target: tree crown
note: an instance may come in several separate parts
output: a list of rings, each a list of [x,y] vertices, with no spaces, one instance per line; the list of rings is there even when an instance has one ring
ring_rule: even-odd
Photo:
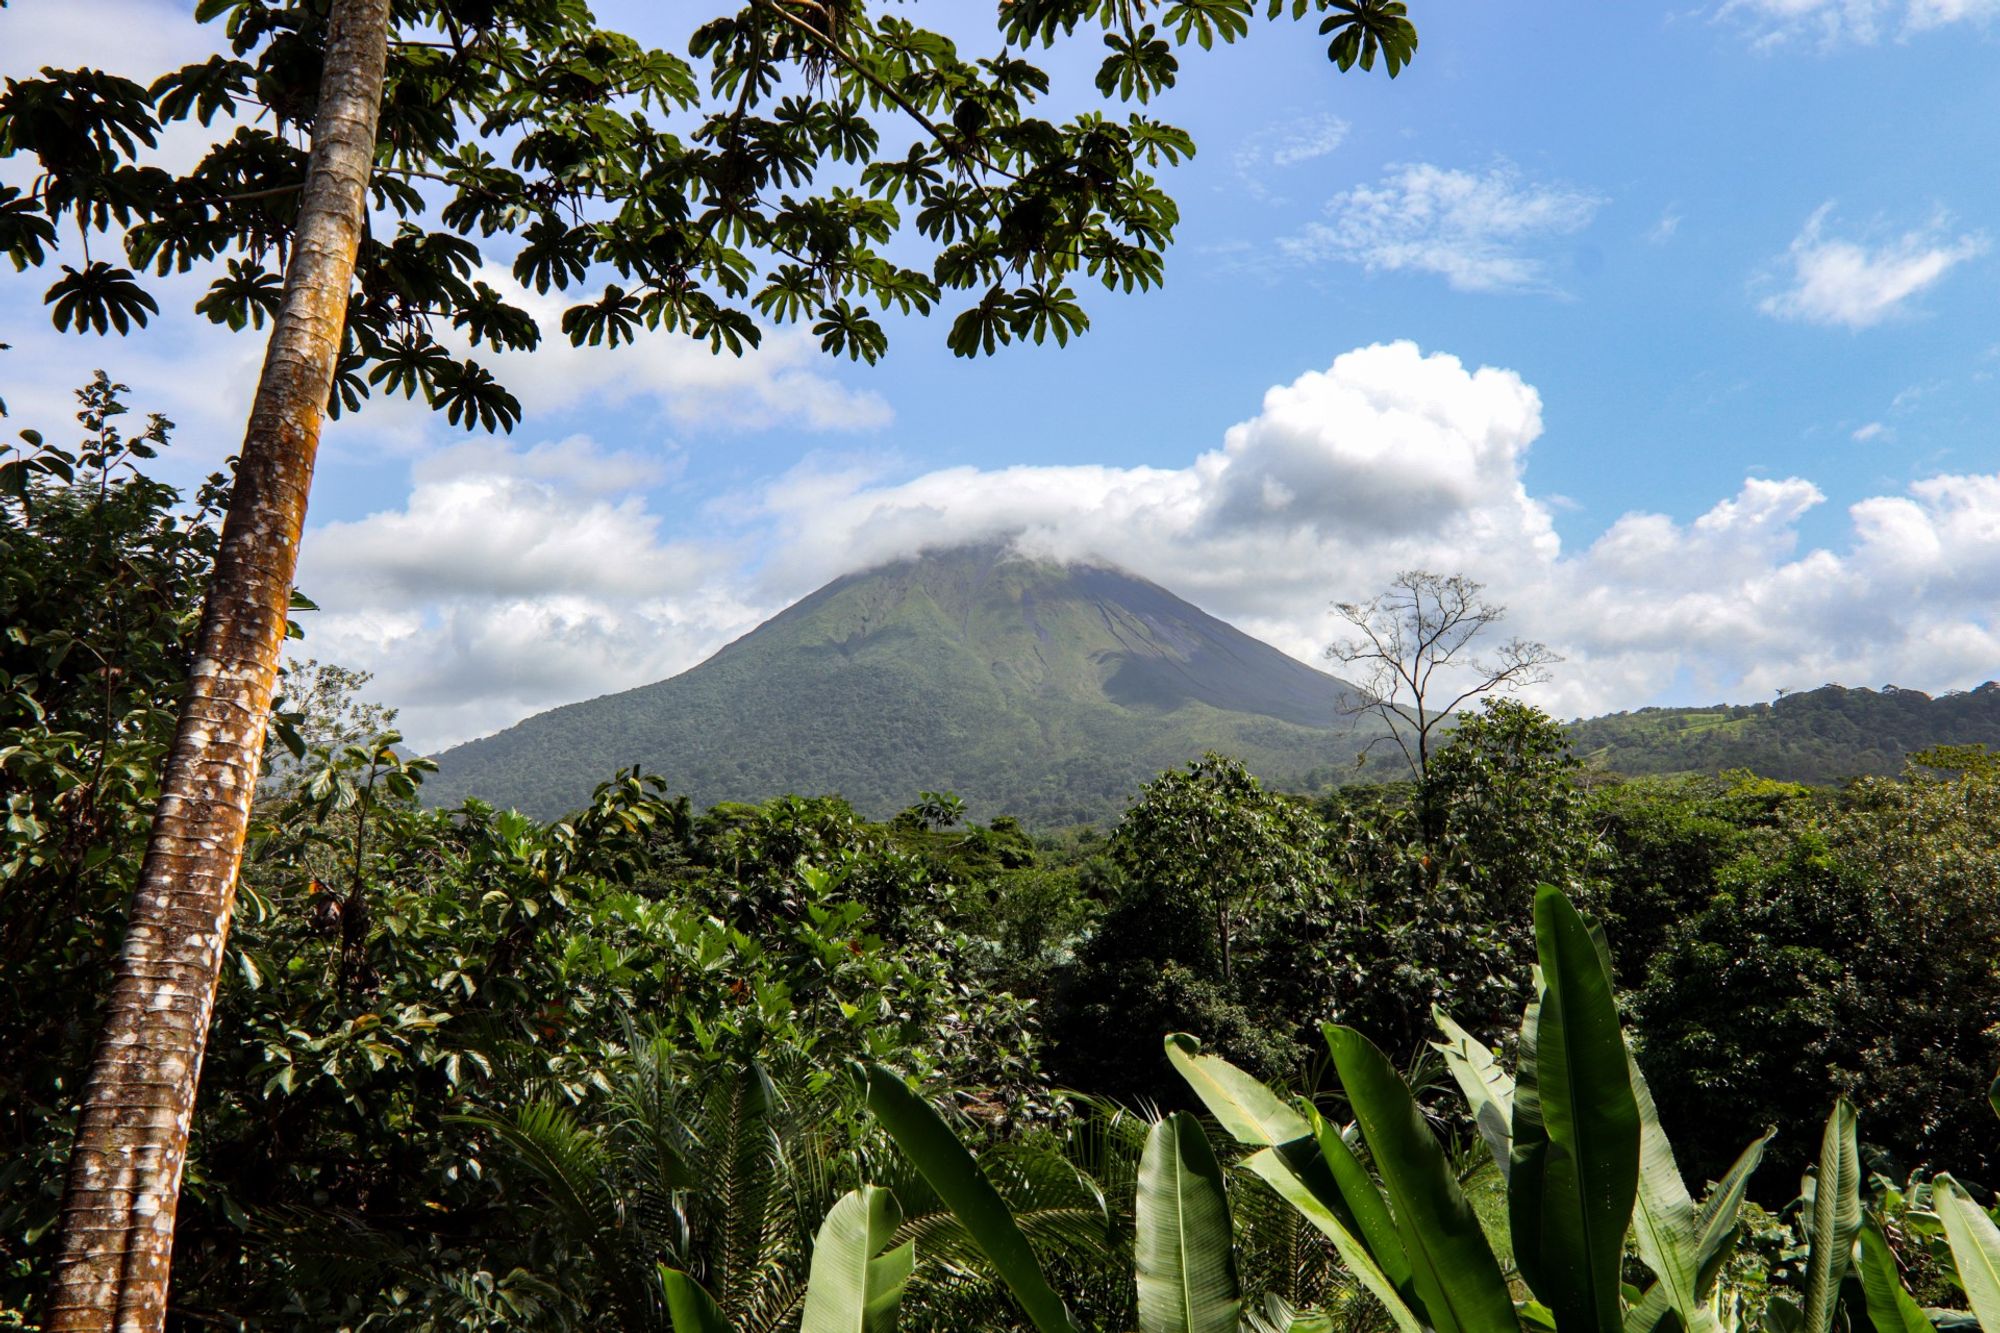
[[[1036,112],[1051,79],[1020,53],[1096,25],[1108,50],[1094,82],[1105,100],[1143,105],[1179,81],[1179,49],[1242,37],[1256,11],[1251,0],[1177,0],[1156,12],[1145,0],[1014,0],[999,7],[999,53],[968,59],[949,38],[853,0],[756,0],[698,26],[681,56],[599,27],[583,0],[395,0],[371,200],[330,411],[354,410],[373,390],[423,397],[457,425],[512,429],[521,407],[476,354],[536,347],[545,331],[525,294],[562,293],[558,330],[574,344],[620,346],[644,328],[674,330],[739,355],[772,324],[807,323],[825,352],[873,362],[887,347],[886,314],[927,312],[957,293],[948,345],[967,357],[1022,339],[1066,341],[1089,326],[1074,283],[1132,292],[1158,284],[1179,211],[1151,173],[1195,151],[1187,133],[1144,112],[1083,111],[1059,123]],[[198,0],[196,18],[224,24],[231,52],[165,74],[148,87],[95,69],[47,70],[0,91],[0,156],[30,155],[40,170],[31,188],[0,187],[0,247],[20,270],[59,262],[62,228],[74,227],[83,251],[45,295],[57,329],[125,333],[159,312],[148,274],[216,273],[195,311],[230,328],[259,327],[276,312],[329,38],[326,0]],[[1399,0],[1268,0],[1268,18],[1319,16],[1334,65],[1399,71],[1415,52],[1417,36]],[[193,168],[177,174],[142,161],[167,126],[194,120],[217,136]],[[128,268],[91,254],[92,237],[117,237]]]

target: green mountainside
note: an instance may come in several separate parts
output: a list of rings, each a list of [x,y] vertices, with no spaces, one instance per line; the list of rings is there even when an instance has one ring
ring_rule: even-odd
[[[2000,683],[1988,682],[1973,690],[1933,697],[1919,691],[1889,686],[1880,691],[1832,686],[1782,696],[1773,703],[1695,708],[1651,708],[1574,722],[1569,729],[1576,753],[1598,766],[1627,774],[1706,773],[1739,768],[1786,781],[1832,783],[1863,774],[1891,775],[1900,771],[1908,754],[1933,745],[1985,744],[2000,751]]]
[[[1211,748],[1230,754],[1281,786],[1350,762],[1368,734],[1339,715],[1351,688],[1205,613],[1149,581],[1106,566],[1031,561],[985,546],[932,554],[836,580],[676,678],[550,711],[437,756],[442,770],[425,787],[427,799],[450,804],[470,795],[547,817],[573,808],[614,771],[637,763],[702,804],[834,791],[880,818],[911,804],[922,789],[954,790],[975,819],[1010,813],[1038,826],[1112,821],[1144,781]]]

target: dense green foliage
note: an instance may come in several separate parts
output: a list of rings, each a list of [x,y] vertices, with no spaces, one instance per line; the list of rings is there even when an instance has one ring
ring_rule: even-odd
[[[761,801],[787,791],[839,792],[868,814],[885,818],[925,786],[962,792],[975,816],[1013,815],[1038,828],[1111,821],[1149,777],[1211,749],[1241,757],[1258,773],[1289,778],[1360,748],[1339,717],[1344,686],[1145,581],[1115,570],[1010,559],[998,548],[971,548],[931,555],[833,582],[686,673],[664,682],[554,710],[443,754],[431,799],[483,798],[549,817],[577,803],[606,772],[634,761],[659,770],[700,804],[723,800]]]
[[[476,802],[423,806],[429,764],[400,751],[357,675],[302,662],[287,681],[294,755],[272,757],[201,1093],[176,1250],[174,1318],[181,1327],[495,1329],[876,1327],[892,1308],[905,1329],[1079,1327],[1438,1328],[1608,1329],[1621,1302],[1699,1323],[1822,1333],[1900,1317],[1898,1272],[1924,1304],[1978,1305],[1979,1212],[1935,1176],[2000,1177],[1988,1086],[2000,1057],[2000,763],[1977,747],[1923,752],[1909,772],[1829,791],[1736,775],[1618,780],[1585,769],[1550,718],[1505,700],[1461,719],[1428,772],[1429,834],[1407,783],[1289,796],[1214,754],[1154,776],[1110,829],[1037,838],[925,781],[881,820],[824,795],[702,807],[629,770],[552,823]],[[167,424],[125,435],[115,385],[85,391],[80,444],[23,443],[0,460],[0,589],[6,599],[0,750],[8,803],[0,925],[14,1001],[0,1015],[0,1324],[34,1318],[82,1069],[120,927],[225,477],[186,500],[142,472]],[[1580,1189],[1566,1161],[1620,1182],[1637,1124],[1636,1259],[1623,1253],[1622,1189]],[[1650,1089],[1608,1058],[1621,1010]],[[1795,1167],[1837,1186],[1792,1206]],[[1250,1111],[1216,1104],[1222,1057]],[[1475,1115],[1457,1115],[1439,1080],[1439,1056]],[[1609,926],[1604,960],[1569,903]],[[1844,1234],[1860,1268],[1844,1283],[1830,1258]],[[1731,1169],[1752,1142],[1763,1170]]]
[[[1072,282],[1125,291],[1156,286],[1180,212],[1151,174],[1195,152],[1187,132],[1141,111],[1115,117],[1090,106],[1059,123],[1038,114],[1051,77],[1021,54],[1087,25],[1115,29],[1094,84],[1105,103],[1145,103],[1180,80],[1176,48],[1243,37],[1255,8],[1248,0],[1198,0],[1137,28],[1146,7],[1119,0],[1027,0],[998,9],[999,51],[968,58],[950,38],[854,0],[803,8],[755,2],[696,22],[681,55],[602,28],[577,0],[408,1],[393,7],[370,192],[382,222],[362,242],[330,410],[355,409],[375,390],[418,396],[468,429],[513,428],[521,405],[479,360],[458,358],[437,335],[454,328],[492,352],[535,349],[546,330],[516,292],[564,293],[557,329],[575,346],[631,343],[642,329],[668,329],[739,354],[775,323],[807,323],[825,351],[874,362],[887,347],[883,315],[959,305],[947,342],[962,357],[1020,339],[1068,341],[1090,324]],[[48,69],[0,87],[0,156],[33,160],[30,187],[0,186],[0,249],[20,271],[57,262],[59,233],[74,228],[86,253],[44,292],[57,330],[127,333],[159,312],[152,279],[202,266],[215,276],[194,311],[231,328],[259,327],[277,311],[331,34],[329,7],[290,0],[215,0],[195,12],[225,28],[229,51],[140,84],[96,68]],[[1402,2],[1306,0],[1267,16],[1318,17],[1334,65],[1399,72],[1418,44]],[[168,134],[202,150],[179,175],[145,157]],[[498,257],[516,294],[475,276]],[[92,234],[132,267],[89,255]]]
[[[1828,685],[1809,691],[1784,694],[1773,703],[1692,708],[1651,708],[1572,723],[1571,742],[1590,762],[1627,774],[1711,773],[1740,768],[1783,781],[1830,784],[1858,776],[1896,776],[1915,752],[1935,746],[1974,744],[2000,747],[2000,683],[1989,682],[1973,690],[1932,697],[1920,691],[1886,686],[1881,691]]]

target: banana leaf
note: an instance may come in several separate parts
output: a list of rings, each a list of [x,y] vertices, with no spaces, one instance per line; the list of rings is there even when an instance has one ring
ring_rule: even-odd
[[[1397,1233],[1411,1264],[1414,1287],[1437,1333],[1510,1333],[1519,1328],[1510,1293],[1478,1221],[1406,1084],[1376,1047],[1354,1029],[1328,1024],[1323,1028],[1339,1076],[1388,1195]]]
[[[866,1184],[842,1197],[830,1210],[815,1237],[799,1333],[893,1333],[902,1296],[914,1265],[914,1246],[910,1243],[889,1247],[903,1218],[891,1191]]]
[[[1140,1333],[1237,1333],[1242,1306],[1234,1258],[1232,1226],[1220,1166],[1197,1120],[1184,1113],[1174,1113],[1152,1126],[1139,1167],[1135,1205],[1134,1254]]]
[[[1856,1137],[1856,1114],[1844,1097],[1837,1103],[1824,1132],[1809,1222],[1809,1250],[1802,1324],[1803,1333],[1829,1333],[1835,1318],[1840,1287],[1848,1272],[1862,1220],[1859,1190],[1861,1172]]]
[[[1305,1118],[1259,1080],[1220,1057],[1200,1053],[1198,1040],[1184,1034],[1170,1034],[1164,1042],[1169,1060],[1223,1128],[1244,1146],[1267,1147],[1306,1137],[1312,1132]]]
[[[2000,1333],[2000,1229],[1953,1178],[1941,1174],[1935,1181],[1933,1205],[1943,1225],[1956,1269],[1970,1305],[1984,1333]]]
[[[1446,1040],[1430,1044],[1441,1054],[1464,1095],[1478,1131],[1491,1152],[1504,1182],[1511,1171],[1513,1101],[1515,1093],[1515,1078],[1500,1067],[1492,1051],[1434,1006],[1433,1018]]]
[[[961,1222],[1040,1333],[1074,1333],[1074,1327],[1061,1300],[1047,1282],[1036,1255],[997,1191],[942,1119],[895,1072],[877,1063],[865,1068],[866,1098],[869,1110],[942,1201]]]
[[[1864,1216],[1859,1248],[1860,1273],[1865,1295],[1865,1308],[1877,1333],[1934,1333],[1932,1323],[1906,1289],[1881,1221],[1871,1214]]]
[[[1545,884],[1537,894],[1535,914],[1542,986],[1524,1021],[1514,1107],[1509,1203],[1516,1262],[1532,1291],[1552,1310],[1560,1333],[1623,1333],[1619,1265],[1637,1194],[1641,1139],[1640,1118],[1610,978],[1600,945],[1566,897]]]
[[[1277,1148],[1267,1148],[1242,1161],[1241,1166],[1259,1176],[1331,1240],[1349,1272],[1385,1307],[1401,1333],[1425,1333],[1425,1324],[1396,1283],[1388,1276],[1346,1220],[1336,1212],[1320,1194],[1310,1189]]]
[[[686,1273],[661,1264],[659,1274],[674,1333],[734,1333],[727,1321],[706,1291]]]
[[[1196,1039],[1177,1033],[1166,1038],[1167,1057],[1218,1122],[1244,1146],[1273,1148],[1275,1158],[1269,1169],[1290,1171],[1294,1184],[1331,1212],[1346,1234],[1360,1240],[1377,1266],[1407,1301],[1414,1299],[1410,1286],[1410,1267],[1381,1194],[1337,1131],[1308,1106],[1302,1112],[1290,1106],[1257,1079],[1220,1057],[1201,1054]]]

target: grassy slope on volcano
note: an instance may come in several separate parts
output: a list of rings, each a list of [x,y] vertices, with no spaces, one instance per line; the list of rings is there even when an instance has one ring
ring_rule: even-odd
[[[613,770],[639,763],[700,804],[835,791],[880,817],[911,803],[920,789],[956,790],[977,818],[1011,812],[1039,826],[1111,820],[1145,779],[1211,748],[1235,756],[1278,784],[1352,757],[1359,743],[1338,712],[1347,687],[1148,582],[1112,568],[1027,561],[987,547],[934,554],[838,579],[688,671],[663,682],[542,713],[498,734],[446,751],[426,796],[449,803],[469,794],[545,816],[573,808]]]

